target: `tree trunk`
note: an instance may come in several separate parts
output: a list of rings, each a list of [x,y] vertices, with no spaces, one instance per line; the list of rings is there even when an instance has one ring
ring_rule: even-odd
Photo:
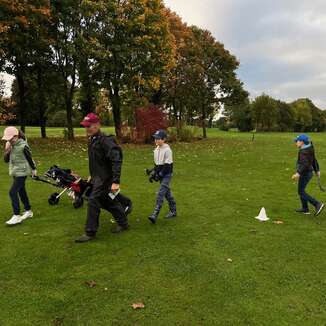
[[[121,124],[122,126],[121,117],[121,103],[120,98],[119,89],[117,86],[109,89],[111,102],[112,106],[114,122],[115,127],[116,137],[119,139],[121,139],[122,135]]]
[[[211,115],[209,119],[209,125],[208,123],[209,128],[212,128],[213,126],[213,118]]]
[[[66,102],[66,106],[67,120],[67,136],[68,140],[73,140],[74,138],[74,133],[72,117],[72,101],[69,96]]]
[[[205,107],[206,106],[202,105],[202,126],[203,134],[203,138],[207,138],[206,120],[206,114]]]
[[[45,115],[46,109],[45,99],[43,83],[42,77],[42,73],[40,67],[37,71],[38,94],[39,117],[39,123],[41,131],[41,136],[42,138],[46,138],[47,137],[46,132],[46,119]]]
[[[82,85],[81,89],[83,96],[83,98],[81,102],[81,109],[84,115],[86,115],[95,111],[95,103],[93,91],[94,93],[94,91],[91,84],[91,82],[92,81],[84,79],[86,80],[82,81]]]
[[[69,90],[68,91],[67,87],[69,84],[68,80],[66,79],[66,103],[67,123],[67,136],[68,140],[74,140],[74,136],[73,119],[73,99],[75,87],[76,77],[76,64],[74,61],[73,72],[70,78],[72,78]]]
[[[20,123],[22,132],[26,133],[25,132],[26,121],[25,112],[25,106],[26,108],[25,101],[25,87],[23,70],[20,68],[19,68],[16,74],[17,83],[18,83],[19,103],[19,107]]]
[[[72,99],[71,88],[69,92],[67,88],[66,86],[65,90],[65,98],[66,112],[67,126],[66,124],[67,130],[67,139],[69,140],[73,140],[74,138],[74,134],[72,116]],[[67,87],[68,81],[66,81],[66,85]]]
[[[152,103],[155,105],[161,105],[162,103],[162,96],[163,94],[162,89],[162,85],[159,90],[155,91],[152,97]]]

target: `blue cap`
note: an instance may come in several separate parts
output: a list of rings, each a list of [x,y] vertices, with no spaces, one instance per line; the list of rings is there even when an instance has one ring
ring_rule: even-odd
[[[153,138],[156,139],[162,139],[162,140],[167,138],[167,134],[165,130],[159,130],[157,131],[153,134]]]
[[[305,144],[309,144],[310,143],[310,139],[307,135],[303,134],[298,136],[297,136],[294,141],[296,142],[301,141],[305,143]]]

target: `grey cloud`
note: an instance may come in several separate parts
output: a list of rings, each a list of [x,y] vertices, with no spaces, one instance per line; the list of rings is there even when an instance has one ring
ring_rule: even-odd
[[[316,0],[312,1],[304,0],[276,0],[272,1],[256,0],[221,0],[217,1],[205,0],[200,1],[194,0],[169,0],[165,2],[172,8],[176,10],[189,24],[197,24],[212,31],[214,35],[241,60],[241,66],[239,70],[239,75],[253,96],[264,92],[288,101],[301,97],[310,97],[316,104],[326,108],[326,97],[324,89],[326,84],[326,1]]]

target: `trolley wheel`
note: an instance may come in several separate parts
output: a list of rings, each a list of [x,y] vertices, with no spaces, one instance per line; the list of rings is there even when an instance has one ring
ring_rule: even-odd
[[[48,202],[51,206],[58,205],[59,201],[59,198],[56,197],[60,194],[58,193],[54,193],[48,198]]]
[[[73,205],[73,207],[76,209],[78,209],[82,207],[84,202],[83,198],[82,197],[78,197],[74,200]]]

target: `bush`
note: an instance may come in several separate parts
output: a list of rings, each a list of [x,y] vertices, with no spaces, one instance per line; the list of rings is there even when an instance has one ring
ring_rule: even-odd
[[[136,122],[136,131],[133,136],[137,142],[143,141],[144,142],[152,142],[152,136],[157,130],[162,129],[167,129],[168,125],[168,120],[166,114],[157,106],[149,106],[149,107],[137,109],[135,114]]]
[[[66,111],[62,110],[61,110],[54,113],[50,116],[48,118],[47,122],[47,126],[52,127],[66,127]]]
[[[217,122],[217,126],[220,130],[225,131],[229,131],[230,127],[230,124],[227,118],[223,117],[221,117]]]
[[[65,110],[61,110],[54,113],[50,116],[48,117],[47,124],[48,127],[67,127],[67,119],[66,112]],[[79,127],[81,122],[83,118],[82,113],[78,111],[77,111],[73,113],[73,126],[75,127]]]
[[[178,129],[174,127],[168,129],[168,135],[169,141],[173,142],[176,141],[186,142],[190,142],[197,138],[197,136],[200,132],[200,128],[192,126],[183,126],[182,128],[178,130]]]

